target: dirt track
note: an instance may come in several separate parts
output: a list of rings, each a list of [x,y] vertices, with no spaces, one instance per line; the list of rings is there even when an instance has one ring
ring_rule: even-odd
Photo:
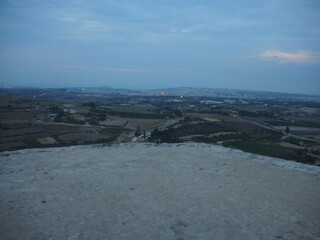
[[[1,239],[104,239],[140,239],[186,240],[193,239],[259,240],[282,239],[320,239],[320,168],[271,158],[258,156],[216,146],[201,144],[152,145],[148,144],[120,144],[118,145],[95,145],[50,149],[34,149],[0,153],[0,233]]]

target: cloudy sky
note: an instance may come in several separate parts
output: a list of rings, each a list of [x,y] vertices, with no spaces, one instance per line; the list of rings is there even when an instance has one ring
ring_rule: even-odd
[[[241,89],[320,94],[320,0],[152,0],[34,0],[0,0],[0,85],[35,87],[95,87],[104,86],[126,88],[150,88],[181,87],[185,86]]]

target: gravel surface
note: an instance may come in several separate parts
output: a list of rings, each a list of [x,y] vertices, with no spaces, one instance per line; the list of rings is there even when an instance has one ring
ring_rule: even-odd
[[[61,240],[65,239],[138,240],[156,239],[171,240],[189,240],[193,239],[210,240],[251,240],[294,239],[320,240],[320,168],[279,159],[259,156],[217,146],[202,144],[119,144],[117,145],[92,145],[43,149],[31,149],[0,153],[0,239],[30,239],[34,240],[53,239]]]

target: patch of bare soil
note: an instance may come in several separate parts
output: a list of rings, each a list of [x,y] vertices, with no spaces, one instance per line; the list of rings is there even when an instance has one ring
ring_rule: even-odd
[[[38,138],[37,140],[40,144],[47,145],[56,144],[57,142],[54,138],[50,137],[46,137],[44,138]]]

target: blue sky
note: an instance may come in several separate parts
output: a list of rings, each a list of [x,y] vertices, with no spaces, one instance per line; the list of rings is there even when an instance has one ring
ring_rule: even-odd
[[[185,86],[242,89],[320,94],[320,0],[270,0],[266,1],[248,0],[156,0],[152,1],[140,0],[98,0],[94,1],[76,0],[65,1],[59,0],[0,0],[0,86],[55,87],[94,87],[105,86],[125,88],[150,88],[181,87]]]

